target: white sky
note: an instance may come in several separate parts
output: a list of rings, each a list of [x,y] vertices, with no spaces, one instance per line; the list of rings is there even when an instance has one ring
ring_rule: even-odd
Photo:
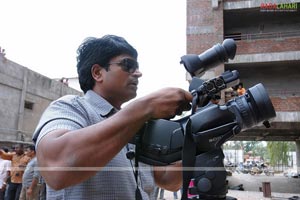
[[[100,37],[106,34],[115,34],[123,37],[137,49],[139,53],[140,68],[143,74],[140,83],[138,91],[138,97],[165,86],[180,87],[184,89],[188,89],[188,83],[185,79],[185,71],[184,66],[180,64],[180,57],[186,54],[186,0],[86,0],[25,0],[0,0],[0,11],[1,15],[0,26],[0,46],[6,50],[6,57],[13,61],[50,78],[71,77],[77,76],[76,67],[76,51],[81,42],[87,37]]]

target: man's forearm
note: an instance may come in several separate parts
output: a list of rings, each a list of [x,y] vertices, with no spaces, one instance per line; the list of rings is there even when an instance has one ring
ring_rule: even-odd
[[[5,160],[12,160],[12,154],[11,153],[7,153],[2,150],[0,150],[0,157]]]
[[[181,188],[182,184],[182,163],[180,160],[172,165],[161,167],[157,167],[159,166],[154,167],[154,175],[155,181],[158,186],[167,190],[173,191],[177,191]]]
[[[39,181],[38,178],[35,177],[34,176],[31,184],[30,187],[31,190],[34,190],[38,184]]]

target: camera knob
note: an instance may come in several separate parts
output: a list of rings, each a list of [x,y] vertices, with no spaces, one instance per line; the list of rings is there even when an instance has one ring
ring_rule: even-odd
[[[211,181],[207,178],[202,178],[198,181],[197,185],[197,189],[201,192],[207,192],[211,190],[212,186],[212,185]]]
[[[127,159],[132,160],[135,156],[135,152],[133,150],[129,150],[126,154]]]

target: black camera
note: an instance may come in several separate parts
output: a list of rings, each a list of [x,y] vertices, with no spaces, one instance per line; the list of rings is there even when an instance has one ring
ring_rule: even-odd
[[[224,72],[221,76],[205,81],[193,76],[197,74],[201,74],[206,70],[235,57],[236,47],[234,40],[230,39],[225,39],[222,45],[218,44],[203,53],[199,55],[186,55],[181,58],[181,62],[193,78],[189,89],[193,96],[192,109],[191,114],[178,120],[167,120],[161,119],[148,121],[135,137],[132,143],[136,143],[136,150],[138,156],[138,160],[147,164],[159,166],[164,165],[168,165],[176,161],[182,160],[184,178],[182,199],[187,199],[187,193],[196,195],[196,199],[226,199],[227,188],[226,181],[226,174],[223,162],[224,156],[220,146],[242,131],[250,128],[261,123],[266,124],[267,120],[275,117],[276,115],[273,105],[263,85],[260,83],[249,88],[244,95],[234,98],[223,105],[212,104],[208,103],[211,97],[226,88],[239,84],[239,74],[236,70]],[[191,167],[195,170],[189,170],[185,171],[185,167]],[[188,188],[188,184],[193,181],[193,187]]]
[[[165,119],[147,121],[142,130],[138,133],[141,150],[139,156],[140,161],[153,165],[167,165],[172,163],[181,159],[186,126],[187,122],[190,121],[194,141],[197,145],[197,152],[205,152],[211,149],[218,148],[229,139],[240,132],[276,116],[273,106],[267,93],[262,84],[257,84],[247,90],[245,94],[237,97],[229,101],[223,105],[209,104],[203,107],[199,107],[195,112],[195,113],[177,120],[163,120]]]

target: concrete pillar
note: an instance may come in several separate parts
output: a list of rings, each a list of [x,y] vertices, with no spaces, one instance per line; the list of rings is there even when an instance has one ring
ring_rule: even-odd
[[[24,107],[26,95],[27,89],[28,70],[25,66],[23,69],[23,84],[21,93],[20,98],[19,110],[18,119],[18,124],[17,131],[16,140],[19,140],[24,141],[24,136],[22,130],[23,130],[24,112]]]
[[[296,145],[296,160],[297,172],[300,173],[300,140],[297,140],[295,141]]]

